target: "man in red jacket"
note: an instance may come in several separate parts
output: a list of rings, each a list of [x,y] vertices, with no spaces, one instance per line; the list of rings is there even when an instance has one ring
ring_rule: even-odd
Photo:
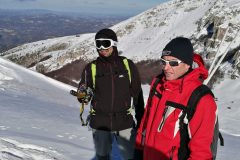
[[[187,115],[182,118],[187,127],[189,142],[185,147],[189,151],[185,158],[180,158],[180,155],[183,153],[180,132],[180,118],[183,114],[183,110],[178,106],[186,107],[189,99],[193,91],[202,84],[202,81],[207,78],[208,72],[203,63],[199,55],[194,54],[192,45],[189,39],[182,37],[177,37],[169,42],[163,50],[161,58],[163,69],[163,73],[154,79],[150,88],[155,88],[153,95],[149,97],[147,105],[136,138],[136,150],[135,159],[140,160],[142,159],[147,160],[178,160],[182,159],[195,160],[209,160],[214,158],[210,147],[213,140],[214,128],[217,118],[217,107],[212,95],[208,94],[202,97],[198,103],[197,103],[195,112],[190,122],[188,122]],[[192,66],[194,60],[198,65],[198,67],[193,69]],[[158,79],[158,83],[154,84],[157,79]]]

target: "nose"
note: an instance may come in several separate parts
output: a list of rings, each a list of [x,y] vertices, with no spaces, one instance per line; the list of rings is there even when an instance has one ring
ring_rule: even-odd
[[[167,70],[171,68],[172,67],[168,64],[170,63],[165,63],[167,64],[163,65],[163,70]]]

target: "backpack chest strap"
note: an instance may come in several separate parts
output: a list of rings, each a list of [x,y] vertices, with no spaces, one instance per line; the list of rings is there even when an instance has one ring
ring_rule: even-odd
[[[100,76],[98,75],[97,74],[97,68],[95,63],[91,63],[92,80],[93,84],[93,88],[95,89],[96,81],[96,76]],[[124,64],[126,71],[127,69],[128,77],[131,85],[131,72],[127,58],[124,58],[123,60],[123,64]],[[117,73],[109,73],[108,75],[116,74],[120,74],[124,72],[119,72]],[[107,75],[106,73],[105,75]]]

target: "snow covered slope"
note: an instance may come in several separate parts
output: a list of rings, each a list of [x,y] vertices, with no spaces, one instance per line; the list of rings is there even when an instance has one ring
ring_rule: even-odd
[[[87,129],[81,126],[79,118],[79,105],[77,100],[69,94],[69,90],[73,88],[60,82],[51,79],[38,73],[29,70],[0,58],[0,111],[0,160],[17,160],[21,159],[28,160],[76,160],[80,158],[82,160],[89,160],[94,157],[94,151],[92,139]]]

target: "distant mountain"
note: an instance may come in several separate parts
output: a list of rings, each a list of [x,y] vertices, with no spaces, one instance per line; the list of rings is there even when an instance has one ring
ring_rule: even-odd
[[[157,61],[161,55],[162,49],[169,41],[177,36],[185,36],[192,40],[196,52],[203,55],[208,66],[213,62],[215,67],[223,54],[227,53],[222,62],[228,62],[221,65],[220,69],[230,63],[230,67],[227,67],[230,76],[235,78],[239,77],[239,56],[240,38],[239,34],[240,12],[240,4],[239,0],[173,0],[150,9],[134,17],[128,19],[112,27],[116,32],[119,38],[119,44],[118,48],[122,55],[133,59],[138,65],[143,82],[147,82],[158,73],[160,69]],[[94,46],[94,33],[88,34],[76,35],[45,40],[27,44],[20,46],[2,53],[2,55],[13,61],[32,69],[45,74],[54,78],[73,85],[79,80],[82,69],[85,64],[94,58],[98,56]]]
[[[85,33],[95,32],[101,28],[105,27],[109,27],[127,18],[125,17],[93,16],[74,13],[65,13],[46,10],[0,10],[0,51],[6,51],[6,50],[17,46],[22,44],[50,38],[59,37],[70,35],[75,35]]]

